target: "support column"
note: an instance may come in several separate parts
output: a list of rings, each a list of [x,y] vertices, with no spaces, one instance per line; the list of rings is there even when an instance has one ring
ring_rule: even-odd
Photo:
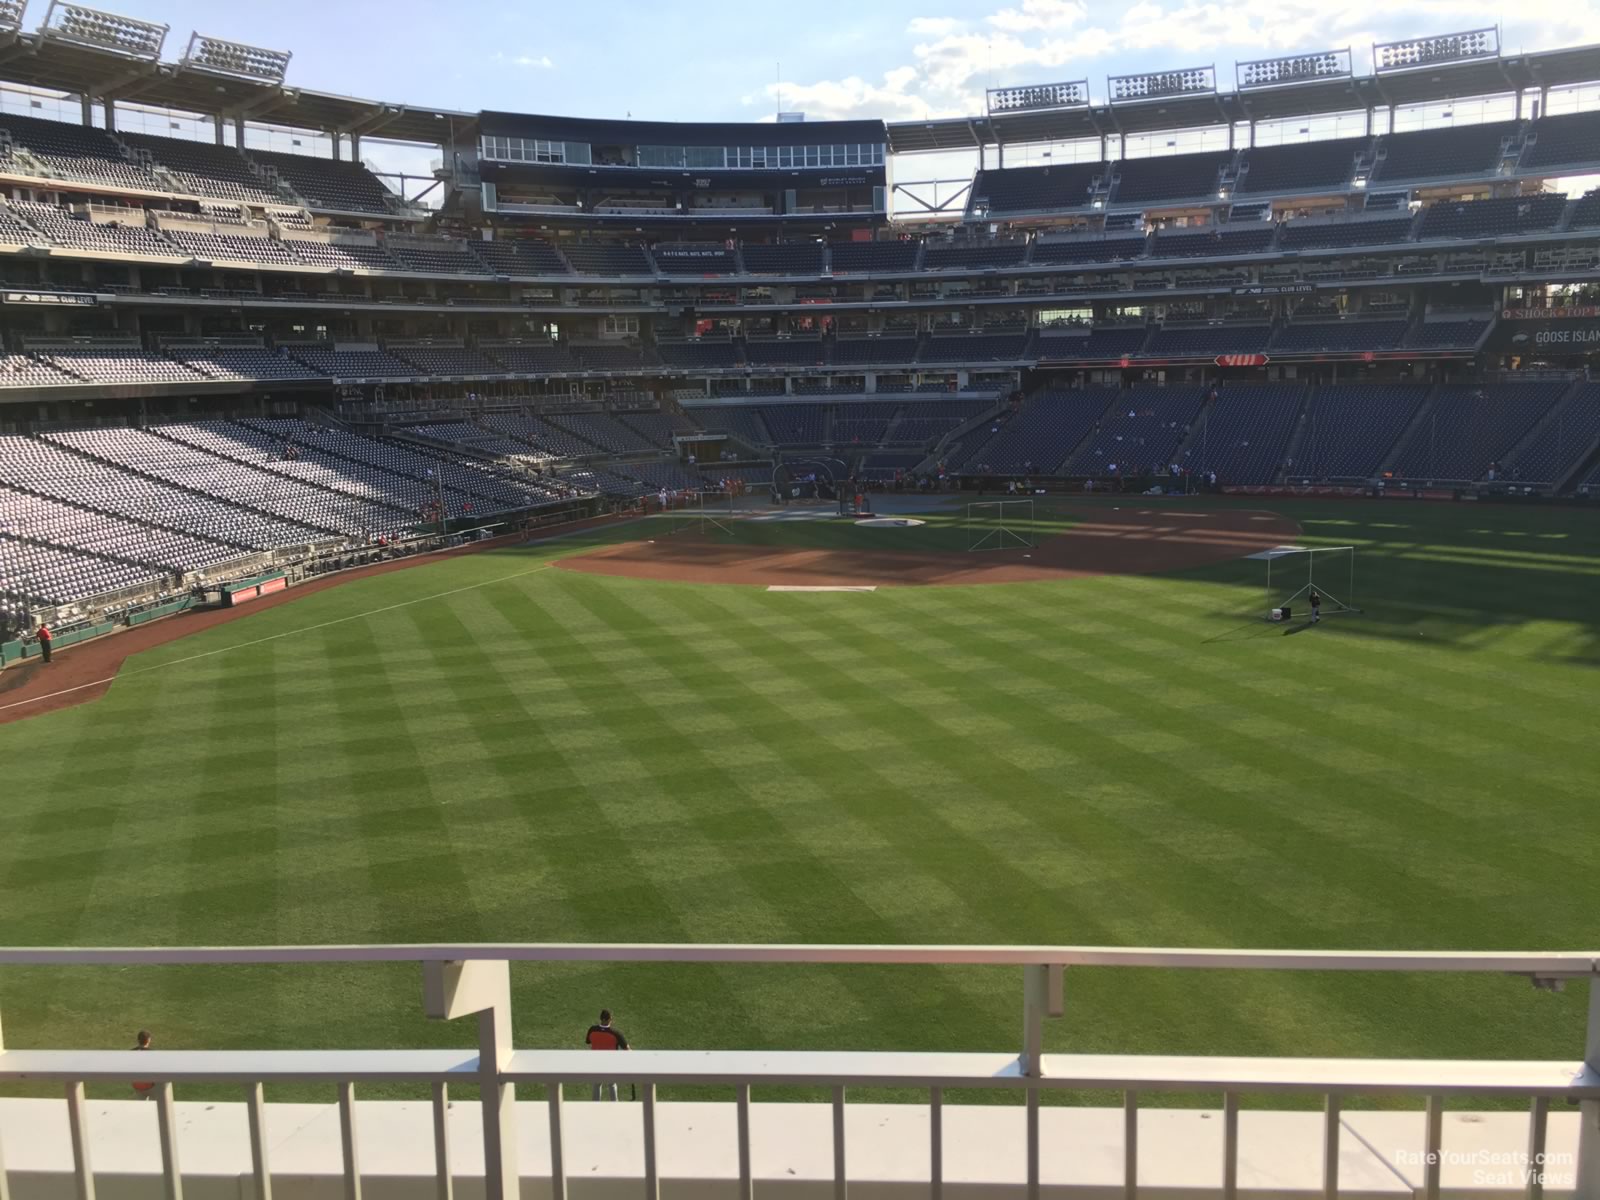
[[[213,114],[212,121],[214,133],[214,141],[217,146],[221,146],[225,145],[224,136],[224,122],[221,114]]]
[[[354,132],[348,134],[350,143],[351,157],[351,162],[360,162],[360,135]]]
[[[1575,1176],[1576,1196],[1600,1196],[1600,1101],[1587,1100],[1580,1103],[1580,1126]],[[1590,976],[1588,1018],[1584,1061],[1591,1071],[1600,1070],[1600,976]],[[1537,1164],[1528,1164],[1533,1169],[1538,1169]]]
[[[516,1200],[520,1189],[515,1125],[515,1085],[502,1080],[499,1072],[513,1049],[509,981],[509,962],[502,960],[424,962],[424,1007],[427,1017],[446,1020],[476,1014],[478,1018],[478,1081],[483,1118],[486,1200]]]
[[[102,101],[105,119],[105,128],[108,133],[114,133],[116,129],[115,103],[111,98],[107,98]]]
[[[240,150],[245,149],[245,121],[242,115],[234,117],[235,143],[235,147]]]
[[[1024,1076],[1037,1077],[1042,1074],[1043,1026],[1046,1017],[1060,1017],[1064,1011],[1064,968],[1058,965],[1037,965],[1024,967],[1024,1018],[1023,1047],[1019,1062]]]
[[[79,96],[80,103],[81,123],[87,127],[92,126],[93,104],[92,98],[86,93]]]

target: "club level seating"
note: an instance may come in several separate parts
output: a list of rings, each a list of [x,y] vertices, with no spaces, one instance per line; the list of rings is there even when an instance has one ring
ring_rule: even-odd
[[[946,244],[930,243],[925,247],[924,268],[930,270],[974,268],[995,269],[1018,266],[1022,263],[1028,248],[1025,242],[1008,243]]]
[[[0,354],[0,388],[70,386],[83,382],[78,377],[49,362],[27,354]]]
[[[49,239],[25,220],[6,203],[0,199],[0,244],[22,246],[47,244]]]
[[[1106,263],[1124,261],[1140,257],[1146,253],[1147,239],[1142,235],[1079,239],[1056,242],[1039,242],[1034,245],[1031,261],[1033,265],[1052,264]]]
[[[342,270],[398,270],[401,264],[381,246],[362,244],[331,243],[308,239],[286,238],[281,243],[300,260],[308,264]]]
[[[1249,194],[1309,192],[1321,189],[1344,190],[1353,176],[1355,155],[1369,143],[1367,138],[1346,138],[1323,141],[1267,147],[1253,147],[1243,153],[1243,170],[1235,192]]]
[[[1083,441],[1117,395],[1116,388],[1091,388],[1087,389],[1047,389],[1033,395],[1008,420],[996,420],[967,455],[963,467],[965,471],[1009,475],[1055,472],[1070,452]]]
[[[654,268],[641,247],[628,245],[605,245],[578,243],[562,246],[563,252],[575,271],[580,273],[601,276],[654,276]]]
[[[389,214],[395,206],[393,194],[362,164],[296,154],[255,150],[247,150],[247,156],[261,166],[269,168],[313,209]]]
[[[54,205],[26,202],[13,202],[13,211],[45,234],[49,241],[65,248],[117,255],[129,254],[174,259],[191,257],[157,232],[143,227],[143,212],[130,209],[130,220],[137,220],[138,225],[98,222],[76,216]]]
[[[1385,457],[1413,417],[1428,391],[1421,386],[1359,384],[1324,386],[1315,391],[1309,410],[1307,432],[1296,459],[1287,467],[1292,476],[1320,479],[1368,479],[1376,476]]]
[[[477,349],[457,347],[400,346],[390,348],[389,353],[400,360],[413,364],[421,373],[446,376],[501,375],[505,369]]]
[[[908,271],[915,268],[921,243],[914,241],[883,241],[879,242],[846,242],[829,244],[829,255],[834,274]]]
[[[216,498],[128,472],[113,465],[84,456],[52,442],[21,437],[0,437],[0,475],[12,486],[168,530],[228,544],[244,550],[262,550],[314,541],[326,534],[296,521],[285,521]]]
[[[1420,240],[1435,238],[1481,238],[1553,229],[1563,216],[1567,197],[1557,194],[1494,198],[1474,201],[1439,201],[1425,212],[1416,236]]]
[[[785,404],[762,406],[759,411],[766,428],[771,432],[773,442],[780,445],[803,445],[812,446],[825,444],[828,440],[827,431],[830,407],[822,404]]]
[[[1065,469],[1067,474],[1099,476],[1109,474],[1114,465],[1116,474],[1125,478],[1143,471],[1165,472],[1204,400],[1205,388],[1187,385],[1167,387],[1140,384],[1121,394]]]
[[[770,340],[753,339],[747,342],[745,349],[747,359],[751,365],[790,365],[804,367],[813,366],[824,362],[826,358],[825,344],[813,335],[788,339]]]
[[[1590,111],[1542,118],[1531,123],[1526,144],[1519,165],[1522,170],[1564,165],[1591,164],[1600,158],[1600,112]]]
[[[738,347],[732,341],[719,339],[695,340],[678,342],[662,341],[657,344],[657,351],[663,363],[669,366],[724,368],[739,365]]]
[[[1280,226],[1279,245],[1283,250],[1302,250],[1390,244],[1409,241],[1413,218],[1408,214],[1400,217],[1312,224],[1298,221],[1286,221]]]
[[[196,382],[205,378],[201,373],[163,355],[130,348],[85,346],[38,351],[56,367],[91,383],[115,384]]]
[[[1307,321],[1294,323],[1281,327],[1270,343],[1272,352],[1354,352],[1397,348],[1406,331],[1409,322],[1402,319],[1375,321],[1350,320],[1327,322]]]
[[[653,364],[654,356],[640,346],[623,343],[597,343],[593,344],[575,344],[570,347],[583,368],[591,370],[615,369],[626,370]]]
[[[689,416],[707,430],[726,433],[752,446],[769,445],[775,440],[762,421],[760,410],[752,406],[713,405],[704,407],[685,409]]]
[[[1215,472],[1220,482],[1230,484],[1266,484],[1275,481],[1284,464],[1287,449],[1299,424],[1303,386],[1296,384],[1227,384],[1203,415],[1184,464],[1195,472]]]
[[[651,253],[659,270],[665,275],[688,276],[735,274],[741,272],[737,254],[718,243],[663,243],[653,247]]]
[[[31,605],[68,603],[75,599],[142,586],[155,587],[164,582],[157,570],[149,566],[95,557],[52,546],[39,546],[0,534],[0,594],[25,601]]]
[[[766,245],[746,244],[740,249],[746,272],[754,274],[807,275],[820,275],[823,269],[822,246],[814,241]]]
[[[1015,213],[1082,209],[1090,203],[1090,191],[1096,180],[1104,176],[1109,168],[1106,162],[1096,162],[1019,168],[987,169],[978,172],[974,181],[969,211],[996,215]]]
[[[1498,478],[1524,482],[1552,484],[1564,478],[1595,446],[1600,437],[1600,383],[1586,382],[1578,385],[1576,392],[1534,437],[1502,463]]]
[[[328,346],[295,345],[288,347],[288,352],[319,374],[335,378],[409,377],[418,374],[415,367],[381,350],[341,350]]]
[[[384,245],[391,256],[408,272],[459,275],[486,275],[491,273],[488,267],[461,242],[442,239],[433,239],[426,242],[392,239]]]
[[[1505,141],[1516,133],[1516,122],[1502,122],[1386,135],[1382,140],[1380,158],[1372,178],[1387,183],[1405,179],[1427,179],[1489,174],[1499,164]]]
[[[8,169],[22,173],[29,173],[15,151],[22,149],[52,177],[60,177],[111,186],[164,192],[166,188],[147,168],[129,161],[118,144],[103,130],[65,122],[3,113],[0,117],[0,130],[8,134],[12,148]]]
[[[632,411],[619,413],[618,418],[654,446],[665,449],[673,448],[673,436],[698,432],[698,426],[685,414],[668,410],[656,411]]]
[[[520,240],[470,241],[468,246],[490,270],[497,274],[538,276],[571,274],[570,269],[553,247],[545,242],[529,239]]]
[[[616,417],[604,412],[552,414],[548,419],[551,425],[562,427],[609,453],[626,454],[653,450],[657,447],[647,439],[621,422]]]
[[[283,203],[283,197],[254,171],[248,161],[234,148],[205,142],[118,131],[115,136],[126,147],[147,152],[181,192],[252,204]]]
[[[493,360],[502,364],[507,371],[518,374],[535,373],[549,371],[568,371],[577,369],[577,365],[565,345],[553,342],[535,344],[482,347],[484,353]]]
[[[1197,232],[1163,232],[1157,236],[1150,251],[1151,257],[1223,257],[1264,252],[1269,249],[1274,235],[1274,227],[1264,224],[1260,227],[1237,229],[1219,226]]]
[[[1117,204],[1212,197],[1216,194],[1221,170],[1231,157],[1231,152],[1207,152],[1192,154],[1154,157],[1119,161],[1113,170],[1118,179],[1114,199]]]
[[[925,362],[967,362],[1020,360],[1028,355],[1029,334],[1023,332],[1006,334],[976,333],[942,334],[929,337],[922,348],[920,359]]]
[[[201,259],[231,261],[289,266],[300,266],[300,261],[290,248],[270,238],[197,233],[180,230],[168,230],[165,235],[180,248]]]
[[[1083,359],[1094,360],[1115,359],[1139,354],[1151,331],[1145,326],[1096,329],[1083,333],[1040,331],[1037,343],[1038,356],[1042,359]]]
[[[1566,386],[1559,382],[1483,385],[1448,385],[1437,389],[1431,412],[1416,426],[1394,463],[1396,474],[1413,479],[1468,481],[1482,478],[1489,467],[1520,441],[1549,409]]]
[[[1600,189],[1587,193],[1575,203],[1568,221],[1568,227],[1573,229],[1594,227],[1600,224]]]
[[[918,343],[918,338],[884,336],[875,338],[855,339],[839,338],[834,344],[834,363],[839,364],[859,364],[909,362],[915,359]]]
[[[322,378],[319,374],[287,355],[264,349],[203,349],[182,348],[169,351],[173,356],[194,370],[212,379],[229,380],[280,379],[286,380],[303,379],[308,380]]]
[[[1269,326],[1208,325],[1201,327],[1164,327],[1153,331],[1142,352],[1145,357],[1203,354],[1208,356],[1220,354],[1246,354],[1264,351],[1273,331]]]
[[[1488,325],[1488,320],[1454,320],[1426,321],[1411,330],[1403,342],[1406,348],[1470,348],[1476,345]]]

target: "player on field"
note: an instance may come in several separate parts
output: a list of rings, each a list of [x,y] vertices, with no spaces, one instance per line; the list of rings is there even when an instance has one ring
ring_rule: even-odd
[[[1320,614],[1321,598],[1319,594],[1316,590],[1312,590],[1309,595],[1308,599],[1311,609],[1311,623],[1317,623],[1320,621]]]

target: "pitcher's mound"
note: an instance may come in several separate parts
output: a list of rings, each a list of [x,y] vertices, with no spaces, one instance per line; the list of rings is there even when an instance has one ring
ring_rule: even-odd
[[[1130,504],[1115,510],[1099,506],[1062,504],[1055,510],[1073,516],[1077,525],[1030,548],[958,553],[927,553],[899,549],[897,541],[886,542],[883,550],[806,549],[743,545],[719,539],[684,536],[609,545],[558,561],[560,569],[612,576],[686,582],[770,586],[963,585],[1041,581],[1109,574],[1144,574],[1197,567],[1241,558],[1294,541],[1301,531],[1295,522],[1272,512],[1238,509],[1143,508]]]

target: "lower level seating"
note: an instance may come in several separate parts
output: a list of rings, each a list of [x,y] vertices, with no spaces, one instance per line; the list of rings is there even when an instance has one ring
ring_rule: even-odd
[[[982,430],[971,439],[964,439],[966,454],[961,470],[967,473],[1014,475],[1054,474],[1074,448],[1088,435],[1116,398],[1118,390],[1109,388],[1045,389],[1028,398],[1019,410],[1005,419],[996,419],[985,436]]]
[[[1396,474],[1412,479],[1467,481],[1482,479],[1491,464],[1499,461],[1538,423],[1566,387],[1561,381],[1480,385],[1449,385],[1438,389],[1431,412],[1415,427],[1395,462]]]
[[[1182,464],[1196,474],[1215,472],[1221,484],[1265,484],[1273,482],[1282,468],[1292,438],[1300,424],[1304,387],[1294,384],[1230,384],[1222,388],[1203,415]]]
[[[1347,384],[1320,387],[1313,396],[1307,418],[1306,435],[1295,458],[1287,467],[1291,476],[1318,479],[1368,479],[1376,476],[1385,458],[1414,416],[1428,389],[1410,385]]]

